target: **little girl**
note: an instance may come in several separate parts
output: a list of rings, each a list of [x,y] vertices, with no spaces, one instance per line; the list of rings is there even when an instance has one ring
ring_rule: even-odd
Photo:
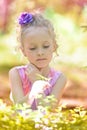
[[[20,27],[20,41],[21,45],[20,48],[24,55],[28,59],[29,63],[26,65],[25,65],[14,67],[9,71],[9,77],[11,85],[11,98],[14,103],[25,103],[23,102],[30,104],[31,108],[33,109],[37,109],[37,96],[38,94],[42,94],[44,97],[44,98],[49,95],[54,95],[58,102],[62,94],[62,91],[64,87],[66,82],[66,78],[62,72],[57,71],[52,68],[51,68],[49,64],[52,58],[54,52],[56,52],[57,48],[57,44],[55,39],[55,35],[53,27],[49,20],[45,19],[40,13],[31,13],[25,12],[20,15],[18,20]],[[42,80],[38,77],[44,77]]]

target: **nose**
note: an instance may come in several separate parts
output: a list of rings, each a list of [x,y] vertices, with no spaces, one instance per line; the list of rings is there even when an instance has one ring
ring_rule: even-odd
[[[44,53],[42,48],[38,48],[37,52],[38,50],[37,54],[39,55],[43,55]]]

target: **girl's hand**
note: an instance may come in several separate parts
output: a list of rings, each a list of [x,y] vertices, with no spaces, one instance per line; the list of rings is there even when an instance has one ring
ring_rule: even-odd
[[[33,96],[37,96],[39,94],[43,94],[46,89],[50,87],[50,86],[49,82],[42,80],[38,80],[33,83],[31,91],[29,95],[30,97]]]
[[[34,82],[32,88],[30,92],[29,97],[30,104],[32,104],[32,103],[34,99],[38,99],[39,94],[40,94],[44,97],[43,98],[46,96],[44,92],[47,88],[49,90],[50,85],[49,82],[42,80],[38,80]]]
[[[33,64],[29,64],[26,70],[26,74],[28,75],[30,81],[33,83],[37,80],[37,74],[41,74],[41,73]]]

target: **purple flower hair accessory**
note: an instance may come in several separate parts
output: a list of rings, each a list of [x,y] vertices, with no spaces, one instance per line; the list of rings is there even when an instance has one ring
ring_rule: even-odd
[[[25,12],[21,14],[18,20],[20,25],[22,25],[30,23],[33,21],[33,15],[31,13]]]

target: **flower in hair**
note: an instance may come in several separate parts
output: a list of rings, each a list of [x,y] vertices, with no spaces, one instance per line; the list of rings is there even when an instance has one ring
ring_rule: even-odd
[[[18,20],[20,25],[22,25],[30,23],[33,21],[33,15],[31,13],[25,12],[21,14]]]

